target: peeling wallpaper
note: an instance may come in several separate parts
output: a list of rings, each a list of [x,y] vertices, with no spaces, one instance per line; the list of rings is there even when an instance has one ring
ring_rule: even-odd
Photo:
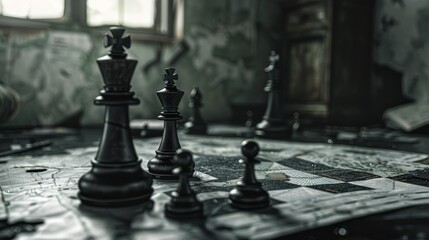
[[[178,87],[186,92],[180,106],[180,110],[185,119],[189,116],[188,95],[194,85],[198,85],[203,93],[204,107],[202,111],[204,118],[209,121],[229,121],[232,115],[233,106],[258,104],[263,106],[266,98],[263,88],[267,79],[263,69],[267,64],[267,57],[271,49],[277,49],[281,40],[280,34],[282,14],[275,1],[255,0],[215,0],[185,0],[185,38],[190,50],[172,66],[176,68],[179,75]],[[84,29],[80,31],[53,30],[43,31],[30,31],[18,28],[10,30],[0,28],[0,80],[15,89],[21,96],[24,103],[18,116],[5,126],[28,126],[51,125],[82,112],[82,125],[95,125],[103,123],[104,108],[94,106],[92,102],[102,87],[102,81],[95,60],[106,54],[108,50],[102,47],[102,35],[91,34]],[[374,27],[374,61],[392,68],[403,73],[403,90],[404,94],[421,102],[429,102],[429,32],[426,27],[429,20],[429,0],[377,0]],[[133,89],[142,101],[140,105],[131,107],[131,119],[140,118],[156,118],[161,109],[155,92],[163,87],[162,76],[163,70],[171,59],[180,49],[180,42],[161,46],[161,61],[153,66],[147,71],[143,71],[144,66],[155,58],[160,45],[134,40],[132,47],[128,52],[130,57],[136,58],[139,62],[132,81]]]
[[[28,32],[18,29],[11,30],[0,29],[0,79],[18,92],[23,100],[23,105],[17,117],[5,126],[30,126],[53,125],[82,112],[82,125],[102,124],[104,116],[104,108],[95,106],[92,102],[102,88],[102,81],[95,60],[108,52],[102,46],[102,35],[92,35],[86,32],[54,30]],[[186,93],[179,108],[185,119],[190,114],[187,107],[189,91],[197,84],[203,92],[204,107],[201,112],[208,121],[228,121],[231,116],[231,105],[249,102],[263,103],[265,99],[263,88],[266,80],[262,78],[264,65],[254,66],[260,56],[266,60],[271,46],[261,47],[266,51],[258,54],[258,46],[266,44],[256,37],[255,18],[255,4],[262,5],[259,1],[244,0],[230,1],[186,0],[185,5],[185,39],[190,50],[172,66],[176,68],[179,75],[178,87]],[[130,108],[130,119],[143,118],[154,118],[159,114],[161,106],[154,92],[163,88],[162,74],[165,67],[170,67],[168,63],[173,55],[180,49],[180,43],[163,46],[161,50],[161,61],[144,72],[143,67],[155,58],[158,44],[134,41],[128,51],[129,57],[137,59],[139,63],[133,77],[132,89],[141,100],[141,104]],[[276,19],[270,19],[266,24]]]
[[[186,93],[180,105],[180,110],[185,119],[189,114],[188,105],[188,94],[194,85],[198,85],[203,93],[204,107],[201,112],[208,121],[228,121],[232,113],[231,106],[247,103],[264,103],[266,97],[263,90],[266,80],[263,70],[268,61],[267,57],[272,47],[269,39],[258,32],[257,23],[267,29],[271,29],[280,15],[272,14],[275,7],[271,1],[266,3],[258,0],[237,0],[233,1],[221,0],[213,1],[185,0],[185,39],[189,46],[189,51],[173,65],[179,74],[178,87]],[[95,61],[109,51],[103,48],[102,43],[103,36],[85,32],[58,30],[36,31],[29,32],[21,29],[8,30],[0,29],[0,80],[12,87],[20,94],[23,100],[23,105],[17,117],[6,125],[21,126],[53,125],[82,111],[82,125],[101,125],[104,117],[104,108],[92,105],[93,100],[102,88],[102,80]],[[140,105],[131,107],[131,119],[140,118],[154,118],[159,114],[161,106],[154,92],[163,88],[162,74],[170,59],[181,48],[179,43],[163,46],[161,52],[161,61],[146,72],[142,68],[156,57],[158,44],[139,41],[133,41],[132,46],[128,51],[129,56],[139,61],[132,82],[132,89],[142,101]]]
[[[429,31],[428,27],[429,19],[429,1],[425,0],[414,0],[410,1],[402,0],[377,0],[375,24],[375,36],[374,61],[392,68],[403,73],[402,86],[403,94],[420,102],[429,102]]]

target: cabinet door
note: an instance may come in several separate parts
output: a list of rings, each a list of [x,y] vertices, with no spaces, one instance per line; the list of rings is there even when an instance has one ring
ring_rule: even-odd
[[[290,41],[287,59],[289,59],[288,63],[289,69],[286,81],[288,82],[287,90],[287,102],[292,103],[311,104],[326,103],[327,80],[325,79],[325,75],[326,65],[325,67],[326,55],[325,38],[321,36],[304,39],[297,39],[293,41]]]
[[[316,1],[309,4],[305,4],[291,7],[286,10],[285,36],[284,51],[284,65],[285,73],[283,76],[283,90],[285,93],[284,99],[285,107],[287,112],[298,112],[312,116],[325,117],[327,116],[329,97],[329,75],[330,53],[330,43],[329,22],[327,18],[327,3],[322,1]]]

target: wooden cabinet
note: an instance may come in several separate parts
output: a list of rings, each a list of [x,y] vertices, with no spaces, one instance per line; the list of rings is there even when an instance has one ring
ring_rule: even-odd
[[[286,112],[298,112],[307,119],[320,120],[325,123],[354,125],[352,124],[364,124],[371,119],[369,107],[370,99],[370,79],[373,17],[374,0],[286,0],[282,2],[284,14],[282,77],[282,86],[284,107]]]

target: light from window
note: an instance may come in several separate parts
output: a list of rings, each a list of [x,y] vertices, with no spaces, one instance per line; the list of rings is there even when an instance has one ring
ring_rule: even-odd
[[[102,0],[87,0],[87,24],[90,26],[117,25],[138,28],[153,28],[155,21],[155,0],[108,0],[110,1]]]
[[[0,0],[0,15],[19,18],[38,19],[56,19],[60,18],[64,16],[64,0]]]

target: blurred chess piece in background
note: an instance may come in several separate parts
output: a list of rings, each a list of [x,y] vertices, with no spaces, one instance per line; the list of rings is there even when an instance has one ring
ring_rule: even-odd
[[[191,110],[191,115],[189,119],[185,124],[185,133],[190,134],[199,134],[203,135],[207,133],[207,124],[202,117],[200,109],[203,107],[202,98],[203,97],[201,92],[197,86],[194,86],[190,93],[189,104],[190,105],[188,105]]]
[[[265,113],[261,121],[256,125],[255,136],[262,138],[285,139],[290,137],[292,132],[291,128],[283,116],[282,108],[282,104],[280,94],[280,75],[279,64],[280,58],[278,54],[274,51],[272,51],[269,57],[270,64],[263,70],[268,74],[268,79],[264,91],[267,92],[267,103]]]
[[[13,89],[9,87],[5,84],[0,82],[0,123],[5,123],[11,120],[16,116],[19,111],[21,104],[21,100],[19,94]]]
[[[294,134],[298,133],[302,131],[302,127],[300,121],[300,114],[298,112],[294,112],[293,115],[293,116],[292,133]]]

